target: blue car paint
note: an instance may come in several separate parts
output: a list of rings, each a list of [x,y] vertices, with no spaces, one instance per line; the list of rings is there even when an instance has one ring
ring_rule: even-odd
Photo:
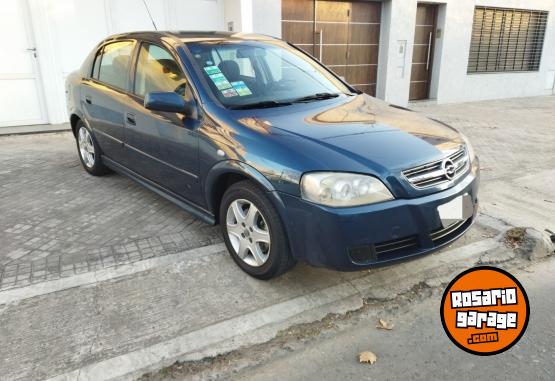
[[[288,212],[287,228],[294,251],[300,254],[300,259],[317,266],[322,266],[345,271],[360,269],[373,265],[383,265],[416,256],[429,253],[449,244],[465,232],[471,224],[477,211],[477,198],[479,174],[476,160],[472,173],[457,185],[442,192],[411,199],[397,199],[377,204],[350,208],[331,208],[308,203],[297,197],[284,193],[280,195]],[[437,210],[438,206],[464,193],[470,194],[474,202],[474,216],[457,234],[447,241],[437,244],[431,241],[429,234],[442,227]],[[352,262],[349,258],[347,249],[357,247],[371,247],[372,245],[416,235],[418,249],[398,253],[385,259],[365,262],[361,264]]]
[[[441,227],[437,206],[465,193],[470,194],[476,206],[479,177],[478,160],[474,161],[470,172],[447,186],[416,190],[401,175],[402,170],[442,158],[442,151],[463,144],[463,139],[455,129],[413,112],[390,106],[384,102],[363,94],[274,108],[249,110],[229,110],[222,106],[211,94],[183,42],[184,36],[145,32],[116,36],[102,42],[125,40],[153,42],[170,50],[180,62],[190,84],[189,100],[196,105],[194,115],[190,117],[177,113],[146,110],[142,99],[131,92],[133,77],[129,75],[129,89],[116,89],[90,78],[91,65],[98,47],[89,56],[78,73],[71,75],[67,80],[68,107],[71,118],[78,117],[90,126],[103,151],[107,166],[140,182],[208,223],[218,223],[220,178],[234,174],[249,178],[266,191],[280,215],[286,229],[293,256],[310,264],[344,270],[354,270],[427,253],[441,247],[430,242],[429,233]],[[301,198],[299,183],[303,173],[320,170],[351,172],[372,175],[382,179],[396,200],[371,205],[349,208],[331,208],[313,204]],[[419,248],[392,258],[355,264],[347,254],[347,248],[373,244],[413,235],[418,237]],[[218,34],[218,38],[225,40],[243,38],[230,34]],[[259,36],[255,38],[287,46],[279,40]],[[471,220],[446,244],[457,238],[470,226]]]

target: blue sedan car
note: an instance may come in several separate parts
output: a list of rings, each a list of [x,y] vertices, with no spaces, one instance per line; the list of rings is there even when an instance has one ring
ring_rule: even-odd
[[[129,177],[209,224],[220,224],[230,256],[245,272],[259,279],[270,279],[287,271],[298,261],[345,271],[363,269],[426,254],[452,242],[470,227],[476,214],[478,201],[479,163],[469,142],[461,133],[442,123],[359,92],[315,59],[284,41],[266,36],[208,32],[139,32],[113,36],[101,42],[90,54],[80,69],[68,77],[66,88],[69,115],[83,169],[96,177],[112,170]]]

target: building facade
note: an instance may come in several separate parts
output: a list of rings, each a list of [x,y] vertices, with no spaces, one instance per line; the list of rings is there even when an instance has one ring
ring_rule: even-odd
[[[109,35],[126,31],[154,29],[145,4],[159,30],[226,30],[261,33],[284,38],[310,53],[361,90],[389,102],[403,106],[412,101],[426,100],[441,103],[553,94],[555,85],[555,1],[551,0],[418,0],[348,1],[310,0],[3,0],[0,6],[0,29],[6,46],[0,58],[0,126],[58,123],[67,121],[65,106],[64,81],[68,74],[80,66],[83,59],[99,41]]]

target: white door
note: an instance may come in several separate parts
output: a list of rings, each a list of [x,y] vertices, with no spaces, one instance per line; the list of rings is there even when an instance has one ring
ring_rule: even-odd
[[[0,49],[0,127],[21,125],[46,123],[40,80],[38,73],[37,56],[33,39],[26,0],[2,0],[0,4],[0,35],[4,37]]]

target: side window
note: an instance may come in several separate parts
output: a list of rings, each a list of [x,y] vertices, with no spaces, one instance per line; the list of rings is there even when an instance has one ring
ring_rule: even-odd
[[[93,78],[98,80],[98,76],[100,67],[100,63],[102,55],[102,49],[104,48],[100,48],[97,53],[94,60],[92,72],[92,78]]]
[[[102,53],[97,77],[94,77],[95,73],[93,71],[93,77],[112,86],[122,89],[127,89],[128,71],[134,43],[130,41],[122,41],[109,44],[105,46]],[[94,71],[96,71],[98,56],[95,62],[95,67]]]
[[[135,77],[134,93],[143,97],[148,93],[154,91],[175,92],[183,96],[185,95],[186,85],[186,79],[179,65],[168,51],[156,45],[145,43],[141,45],[138,59]]]

